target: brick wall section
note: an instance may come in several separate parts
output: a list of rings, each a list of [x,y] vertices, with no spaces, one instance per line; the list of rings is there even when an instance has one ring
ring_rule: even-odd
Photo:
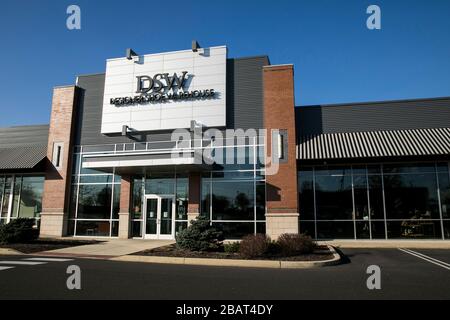
[[[127,175],[122,175],[121,178],[120,200],[120,213],[129,213],[130,208],[131,194],[131,177]]]
[[[294,71],[292,65],[285,65],[281,66],[267,66],[263,68],[264,104],[264,124],[267,131],[268,140],[267,143],[267,154],[271,156],[272,152],[271,129],[282,129],[287,130],[288,139],[287,150],[287,161],[279,163],[279,169],[277,174],[266,176],[267,193],[266,196],[266,226],[267,232],[270,236],[275,238],[280,234],[286,232],[298,232],[297,170],[296,165],[296,149],[294,85],[293,77]]]
[[[266,177],[267,184],[273,186],[276,191],[273,194],[269,192],[267,202],[267,211],[270,213],[276,213],[291,212],[298,213],[297,194],[297,173],[296,162],[295,117],[294,102],[293,65],[286,66],[270,66],[264,67],[264,119],[265,127],[268,131],[268,154],[272,154],[270,131],[272,129],[286,129],[288,133],[288,157],[287,162],[280,163],[278,174],[274,175],[270,175]]]
[[[121,178],[120,200],[119,221],[119,238],[126,239],[131,236],[130,219],[130,212],[131,190],[131,177],[124,174]]]
[[[53,89],[52,107],[49,130],[47,153],[48,158],[42,203],[42,209],[40,233],[41,237],[56,236],[60,236],[64,235],[68,217],[70,183],[72,159],[71,160],[74,123],[78,89],[76,86],[66,86],[64,87],[57,87]],[[55,142],[63,143],[61,158],[62,160],[60,168],[57,170],[51,162],[53,155],[53,147]]]

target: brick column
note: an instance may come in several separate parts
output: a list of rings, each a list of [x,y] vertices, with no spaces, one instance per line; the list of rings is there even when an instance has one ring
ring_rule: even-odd
[[[189,193],[188,214],[187,212],[188,218],[188,224],[190,224],[190,221],[195,219],[200,213],[200,206],[201,196],[200,192],[201,186],[201,177],[200,173],[190,173],[189,176]]]
[[[119,238],[126,239],[130,238],[131,233],[130,214],[131,189],[131,176],[122,176],[121,179],[120,200],[119,221]]]
[[[267,131],[268,138],[266,147],[268,155],[273,155],[271,131],[277,129],[282,130],[287,134],[286,153],[287,157],[280,161],[278,172],[274,174],[266,176],[266,232],[271,238],[276,239],[280,235],[284,233],[298,233],[298,215],[297,182],[296,151],[296,147],[294,85],[293,79],[294,73],[292,65],[284,65],[280,66],[267,66],[263,68],[264,98],[264,124]]]
[[[74,86],[55,87],[53,93],[47,152],[47,156],[48,160],[46,170],[42,203],[42,208],[40,228],[40,237],[59,237],[66,234],[70,196],[70,184],[72,165],[72,150],[74,123],[78,88]],[[59,164],[56,158],[59,153]],[[55,148],[60,148],[59,151],[55,152]]]

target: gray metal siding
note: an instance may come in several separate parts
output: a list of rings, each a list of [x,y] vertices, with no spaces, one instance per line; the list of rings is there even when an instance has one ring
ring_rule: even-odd
[[[40,145],[47,146],[48,141],[48,137],[49,125],[31,125],[29,126],[20,126],[4,128],[0,128],[0,148],[6,148],[28,146],[36,145]]]
[[[320,106],[296,107],[297,136],[301,136],[313,134],[330,133],[359,132],[393,130],[422,129],[439,128],[450,127],[450,98],[438,98],[434,99],[428,99],[380,102],[355,104]]]
[[[265,55],[260,57],[229,59],[227,62],[227,128],[236,128],[246,129],[253,128],[258,129],[264,127],[263,96],[263,82],[262,73],[263,67],[269,64],[268,58]]]
[[[255,57],[251,58],[227,59],[227,128],[240,128],[244,129],[253,128],[263,128],[263,94],[262,67],[269,63],[267,57]],[[127,137],[118,136],[105,136],[100,133],[101,129],[102,109],[105,77],[105,73],[92,75],[79,76],[77,85],[82,89],[78,107],[76,122],[77,122],[75,138],[75,145],[82,145],[109,144],[132,142],[155,141],[165,141],[170,140],[171,132],[156,132],[142,133],[136,136],[137,140],[133,140]]]

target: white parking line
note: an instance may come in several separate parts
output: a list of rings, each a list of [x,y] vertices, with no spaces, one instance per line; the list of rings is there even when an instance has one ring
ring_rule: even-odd
[[[33,261],[37,261],[54,262],[66,262],[75,260],[73,259],[54,258],[47,258],[44,257],[40,258],[27,258],[22,260]]]
[[[15,265],[36,265],[45,264],[48,262],[41,262],[23,261],[0,261],[0,264]]]
[[[7,266],[6,267],[0,266],[0,267],[0,271],[1,271],[14,268],[15,267]]]
[[[418,252],[409,249],[397,248],[401,251],[409,254],[426,261],[439,266],[448,270],[450,270],[450,264],[428,256]]]

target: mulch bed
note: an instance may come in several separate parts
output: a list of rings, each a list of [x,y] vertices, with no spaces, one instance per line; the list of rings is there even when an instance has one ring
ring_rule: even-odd
[[[8,244],[0,244],[0,248],[4,248],[13,249],[25,254],[34,253],[45,251],[66,248],[71,247],[98,243],[102,241],[90,240],[74,240],[46,239],[44,240],[37,240],[30,243]]]
[[[227,259],[246,259],[238,253],[216,252],[196,252],[177,248],[175,244],[170,245],[148,250],[141,251],[133,254],[134,255],[154,256],[171,257],[196,258],[204,258]],[[270,255],[268,254],[251,260],[271,260],[294,261],[319,261],[331,259],[333,258],[333,254],[329,250],[327,246],[319,246],[312,254],[304,254],[296,256],[286,257],[279,254]]]

